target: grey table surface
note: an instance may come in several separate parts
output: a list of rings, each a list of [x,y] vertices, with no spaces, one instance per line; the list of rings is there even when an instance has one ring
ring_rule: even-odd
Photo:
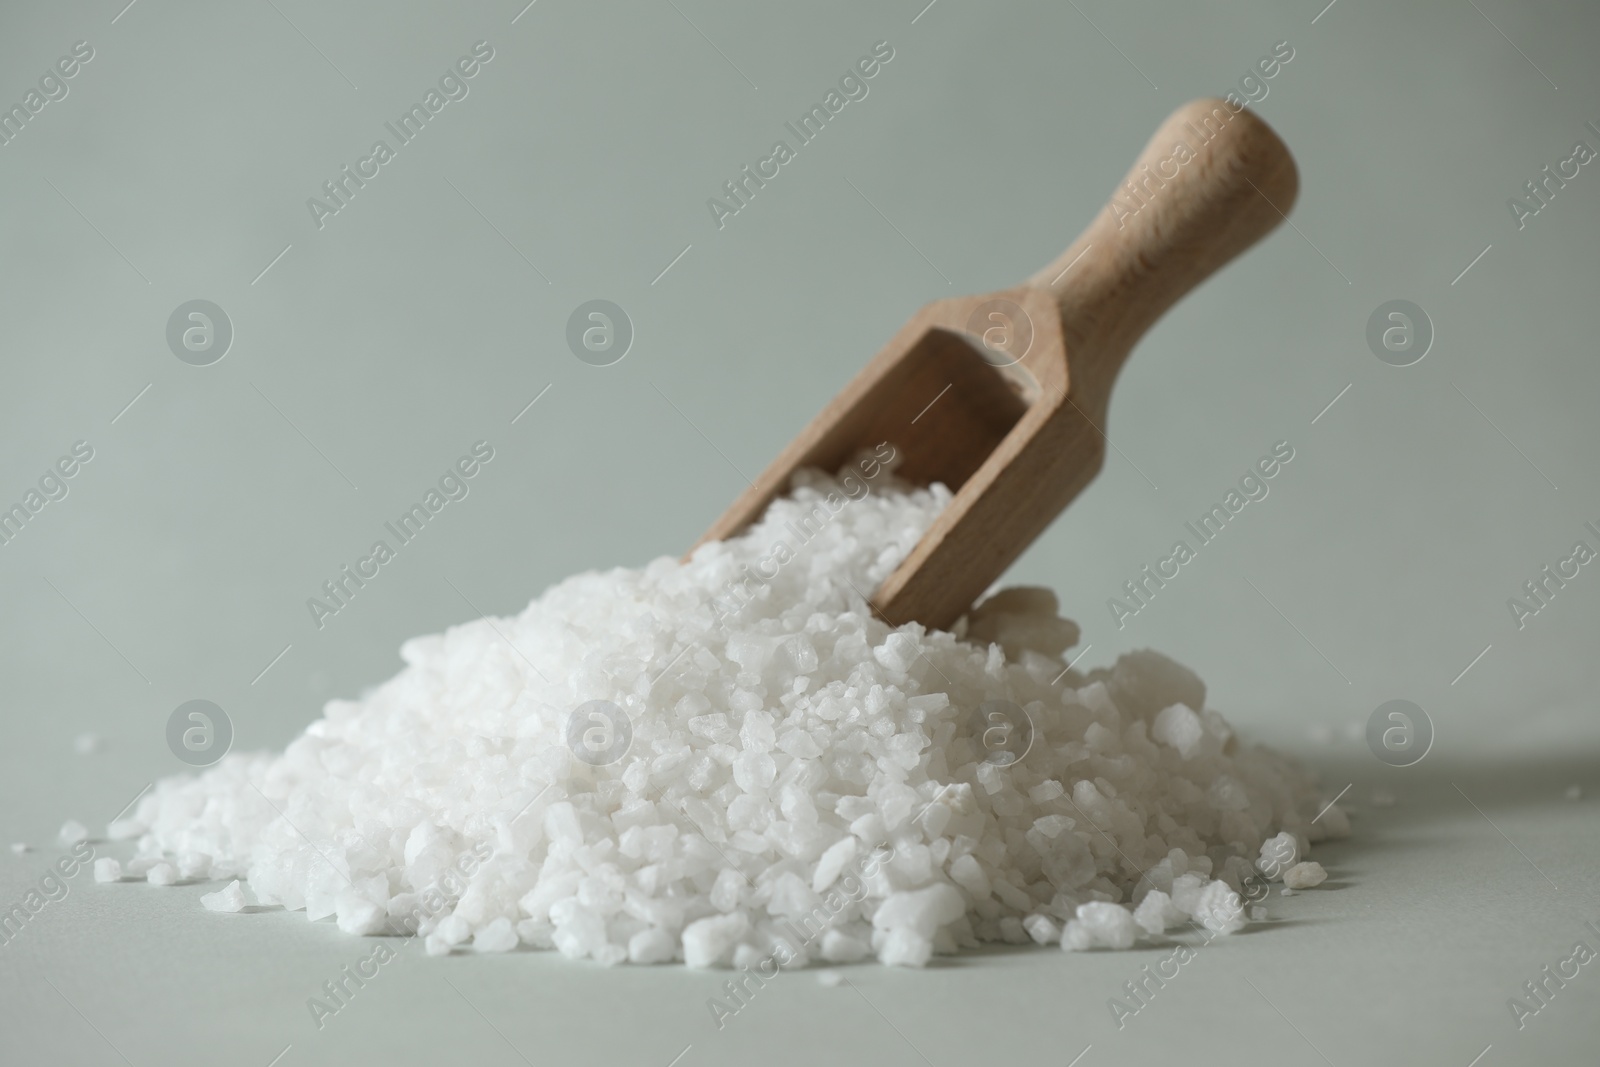
[[[501,1063],[966,1062],[1014,1057],[1070,1065],[1271,1058],[1342,1064],[1595,1063],[1600,980],[1588,965],[1519,1029],[1506,1002],[1595,933],[1600,591],[1585,565],[1539,604],[1524,589],[1600,525],[1593,314],[1600,177],[1573,147],[1600,148],[1600,11],[1562,0],[1169,4],[890,2],[751,5],[713,0],[437,4],[100,1],[0,9],[0,105],[24,109],[0,140],[0,507],[20,502],[80,440],[94,453],[1,549],[0,837],[39,847],[0,855],[0,901],[19,901],[56,858],[48,843],[69,816],[98,828],[152,779],[183,770],[164,740],[175,707],[205,697],[228,711],[236,749],[281,749],[321,708],[393,673],[400,641],[488,612],[509,613],[565,574],[678,552],[899,324],[928,299],[1013,285],[1071,241],[1163,116],[1190,97],[1244,90],[1297,154],[1303,191],[1288,225],[1167,314],[1125,367],[1112,404],[1106,469],[1008,576],[1053,587],[1084,630],[1085,665],[1153,646],[1194,667],[1238,727],[1305,758],[1356,805],[1355,837],[1324,850],[1330,885],[1280,903],[1262,929],[1211,946],[1120,1029],[1106,1004],[1155,955],[995,950],[915,972],[852,966],[838,988],[788,973],[719,1031],[705,1006],[725,977],[673,968],[605,970],[539,954],[431,960],[410,949],[319,1030],[305,1003],[365,946],[293,914],[204,914],[197,887],[97,886],[84,874],[0,950],[0,1062],[106,1064],[481,1060]],[[306,602],[479,439],[496,459],[382,575],[319,627]],[[1279,440],[1296,452],[1270,489],[1136,616],[1118,621],[1108,602]],[[735,215],[707,207],[880,41],[894,58]],[[490,58],[333,214],[312,204],[477,44]],[[1414,700],[1433,723],[1433,749],[1415,767],[1384,766],[1359,738],[1375,707]],[[633,330],[625,359],[595,367],[569,350],[568,320],[595,298],[621,306]],[[1393,299],[1421,307],[1432,339],[1421,361],[1396,367],[1368,346],[1368,320]],[[194,299],[219,306],[233,334],[224,357],[200,366],[177,358],[168,319]],[[1243,81],[1282,42],[1294,55],[1267,81]]]

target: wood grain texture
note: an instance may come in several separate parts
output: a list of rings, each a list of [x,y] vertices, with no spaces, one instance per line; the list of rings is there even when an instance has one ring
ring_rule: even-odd
[[[893,625],[915,620],[933,628],[949,628],[1096,475],[1105,457],[1105,414],[1117,372],[1139,338],[1173,303],[1276,226],[1292,207],[1299,187],[1290,153],[1270,128],[1249,109],[1235,111],[1222,100],[1204,99],[1185,104],[1159,127],[1117,192],[1070,247],[1023,285],[996,293],[938,301],[921,309],[787,447],[706,533],[699,543],[731,537],[755,520],[803,466],[836,470],[857,451],[889,440],[903,458],[897,474],[917,484],[946,483],[956,496],[902,564],[871,597],[873,610]]]

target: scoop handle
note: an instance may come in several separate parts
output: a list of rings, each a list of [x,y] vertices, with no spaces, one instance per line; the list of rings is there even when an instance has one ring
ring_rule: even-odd
[[[1246,106],[1237,110],[1227,101],[1210,98],[1191,101],[1175,111],[1156,131],[1126,177],[1094,221],[1057,260],[1034,275],[1029,284],[1050,290],[1059,306],[1073,377],[1073,393],[1106,394],[1120,364],[1144,332],[1177,300],[1287,217],[1298,192],[1298,172],[1289,150],[1268,125]]]

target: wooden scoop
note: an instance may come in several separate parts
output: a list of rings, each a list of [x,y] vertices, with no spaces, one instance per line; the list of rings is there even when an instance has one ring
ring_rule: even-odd
[[[800,467],[837,471],[860,450],[890,441],[902,459],[895,473],[918,485],[943,482],[955,492],[952,502],[870,600],[875,611],[893,626],[912,621],[947,630],[1094,477],[1105,458],[1104,426],[1111,385],[1134,344],[1172,303],[1275,227],[1297,198],[1298,176],[1292,157],[1274,132],[1250,110],[1235,111],[1223,100],[1201,99],[1182,106],[1156,131],[1120,188],[1078,239],[1053,263],[1018,287],[986,295],[941,300],[925,306],[814,419],[705,534],[700,543],[732,537],[760,516]]]

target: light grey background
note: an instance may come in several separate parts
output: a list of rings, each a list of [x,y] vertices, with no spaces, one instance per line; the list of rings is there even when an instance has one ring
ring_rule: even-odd
[[[1555,0],[1205,4],[896,2],[751,5],[708,0],[423,4],[109,2],[8,6],[0,16],[0,102],[10,107],[78,40],[96,55],[1,153],[0,502],[9,505],[80,438],[96,457],[0,554],[6,734],[0,750],[0,835],[46,847],[68,815],[98,828],[152,778],[182,770],[163,742],[171,709],[202,696],[229,710],[240,749],[282,747],[333,697],[352,695],[396,670],[400,641],[487,612],[508,614],[563,575],[679,552],[919,304],[1013,285],[1068,244],[1166,113],[1189,97],[1224,93],[1280,40],[1296,52],[1257,107],[1297,154],[1303,189],[1292,222],[1166,315],[1125,368],[1111,409],[1106,469],[1009,576],[1057,588],[1095,663],[1156,646],[1197,669],[1231,719],[1322,767],[1331,793],[1352,782],[1358,837],[1329,853],[1336,889],[1299,897],[1290,920],[1214,948],[1120,1034],[1104,1003],[1151,955],[990,954],[916,975],[853,967],[850,990],[791,975],[721,1034],[703,1008],[719,976],[590,968],[543,956],[403,962],[318,1034],[303,1001],[364,946],[292,915],[202,915],[194,888],[94,887],[86,874],[0,955],[0,1049],[8,1062],[267,1064],[429,1055],[496,1062],[663,1063],[796,1062],[807,1056],[941,1065],[1014,1054],[1031,1062],[1136,1063],[1212,1033],[1201,1063],[1236,1057],[1248,1030],[1254,1051],[1315,1061],[1463,1064],[1593,1062],[1600,981],[1588,969],[1519,1034],[1504,1001],[1600,920],[1592,804],[1560,799],[1568,783],[1600,788],[1595,642],[1600,580],[1588,567],[1520,632],[1505,601],[1600,520],[1593,315],[1600,173],[1592,163],[1519,232],[1505,201],[1600,124],[1600,12]],[[496,458],[401,557],[318,631],[304,603],[480,438]],[[1104,604],[1280,439],[1297,453],[1270,489],[1121,631]],[[881,39],[896,53],[856,101],[720,231],[704,204]],[[321,230],[305,204],[481,39],[495,58]],[[1439,735],[1425,763],[1397,772],[1368,756],[1358,733],[1377,704],[1400,696],[1426,708]],[[1437,331],[1430,354],[1407,369],[1380,363],[1363,340],[1372,309],[1399,297],[1423,306]],[[624,361],[596,369],[566,350],[568,314],[596,297],[625,307],[637,334]],[[186,366],[165,345],[167,316],[197,297],[225,308],[236,338],[215,366]],[[18,899],[55,855],[0,853],[2,899]],[[1363,804],[1374,786],[1398,793],[1394,809]],[[106,738],[98,754],[73,752],[84,731]]]

